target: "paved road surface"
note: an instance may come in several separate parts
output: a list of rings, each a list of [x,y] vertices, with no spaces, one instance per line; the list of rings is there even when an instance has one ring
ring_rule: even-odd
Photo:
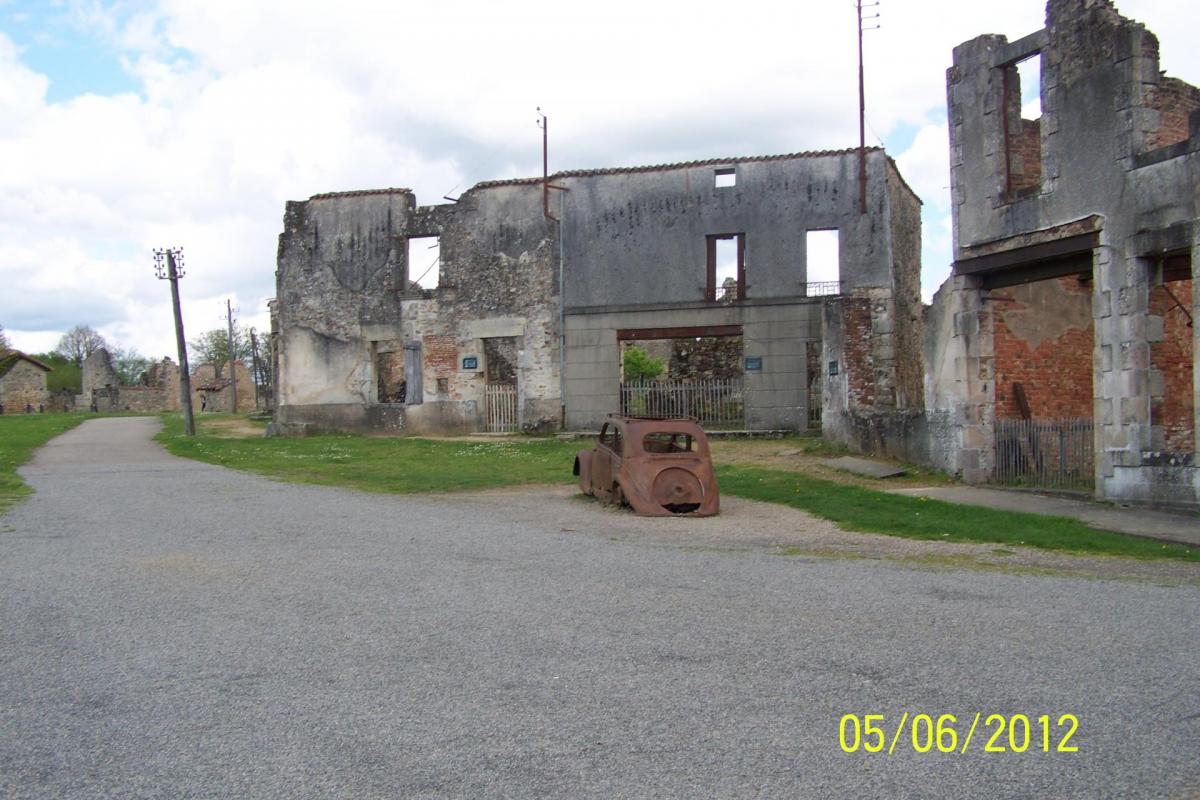
[[[552,497],[537,511],[467,498],[404,498],[281,484],[169,457],[150,442],[154,420],[118,418],[92,421],[50,444],[23,472],[37,494],[0,519],[0,797],[383,797],[981,797],[1194,798],[1200,788],[1200,587],[914,566],[886,560],[798,557],[610,539],[614,516],[568,498]],[[844,754],[838,745],[838,719],[847,712],[886,714],[890,731],[902,712],[1078,715],[1077,754],[985,753],[982,724],[966,755],[913,752],[907,732],[892,755]]]

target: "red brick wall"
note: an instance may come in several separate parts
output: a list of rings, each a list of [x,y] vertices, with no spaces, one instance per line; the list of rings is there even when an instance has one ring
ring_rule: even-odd
[[[456,337],[441,335],[426,335],[422,338],[425,366],[433,371],[435,378],[449,378],[455,376],[457,369],[458,350]]]
[[[1171,281],[1150,291],[1150,314],[1163,318],[1164,341],[1151,343],[1151,366],[1162,374],[1164,395],[1151,399],[1151,425],[1163,427],[1164,449],[1170,452],[1195,452],[1195,422],[1193,368],[1193,329],[1187,326],[1188,316],[1174,304],[1170,293],[1187,307],[1192,297],[1192,280]]]
[[[1041,181],[1041,154],[1040,121],[1021,119],[1019,132],[1010,132],[1009,144],[1010,188],[1013,192],[1040,187]]]
[[[991,291],[989,304],[993,316],[995,364],[996,418],[1021,418],[1013,384],[1022,383],[1034,419],[1073,418],[1093,418],[1093,326],[1091,320],[1091,286],[1069,277]]]
[[[849,406],[853,408],[875,405],[875,389],[874,360],[872,356],[872,322],[871,302],[868,298],[843,297],[840,302],[842,307],[843,361],[841,367],[846,376]]]
[[[1189,115],[1200,108],[1200,90],[1178,79],[1163,77],[1157,87],[1152,88],[1147,94],[1145,100],[1145,106],[1160,112],[1158,129],[1147,134],[1146,149],[1151,150],[1184,141],[1189,138]]]
[[[1014,193],[1031,191],[1041,186],[1041,151],[1040,120],[1029,120],[1021,117],[1021,86],[1018,68],[1014,65],[1007,68],[1007,93],[1005,105],[1008,181],[1008,190]]]

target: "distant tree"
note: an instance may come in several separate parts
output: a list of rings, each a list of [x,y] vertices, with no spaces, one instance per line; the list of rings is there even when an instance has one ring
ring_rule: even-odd
[[[664,364],[662,360],[652,358],[641,347],[631,346],[625,349],[623,356],[623,368],[624,380],[629,381],[652,380],[662,374],[664,370]]]
[[[135,385],[139,383],[142,375],[150,366],[151,360],[137,352],[134,348],[116,348],[110,349],[111,363],[123,385]]]
[[[59,341],[54,352],[69,360],[77,366],[81,366],[83,361],[94,352],[107,346],[105,339],[97,332],[89,326],[77,325],[65,333]]]
[[[78,394],[82,391],[81,368],[69,359],[64,357],[56,352],[45,353],[33,354],[34,358],[52,367],[53,371],[47,374],[47,389],[52,392],[58,392],[65,389],[69,390],[74,394]]]
[[[12,349],[10,341],[4,329],[3,325],[0,325],[0,356]]]
[[[214,364],[220,373],[229,358],[228,335],[226,329],[220,328],[204,332],[188,343],[190,355],[189,360],[195,366],[206,363]],[[235,360],[242,360],[248,367],[251,359],[251,346],[248,330],[235,325]]]

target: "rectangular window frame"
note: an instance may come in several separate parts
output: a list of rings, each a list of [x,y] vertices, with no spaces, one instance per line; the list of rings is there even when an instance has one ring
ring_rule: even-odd
[[[745,261],[746,243],[746,235],[743,231],[733,233],[710,234],[706,236],[706,280],[705,299],[709,302],[716,302],[718,298],[717,273],[717,242],[721,240],[736,240],[737,263],[736,276],[736,301],[743,301],[746,297],[746,265]]]

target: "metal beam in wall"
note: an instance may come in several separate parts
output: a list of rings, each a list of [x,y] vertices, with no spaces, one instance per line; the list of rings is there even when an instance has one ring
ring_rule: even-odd
[[[677,327],[643,328],[635,329],[618,329],[617,334],[618,341],[626,341],[710,337],[722,337],[741,336],[744,328],[740,325],[711,325],[709,326]]]

